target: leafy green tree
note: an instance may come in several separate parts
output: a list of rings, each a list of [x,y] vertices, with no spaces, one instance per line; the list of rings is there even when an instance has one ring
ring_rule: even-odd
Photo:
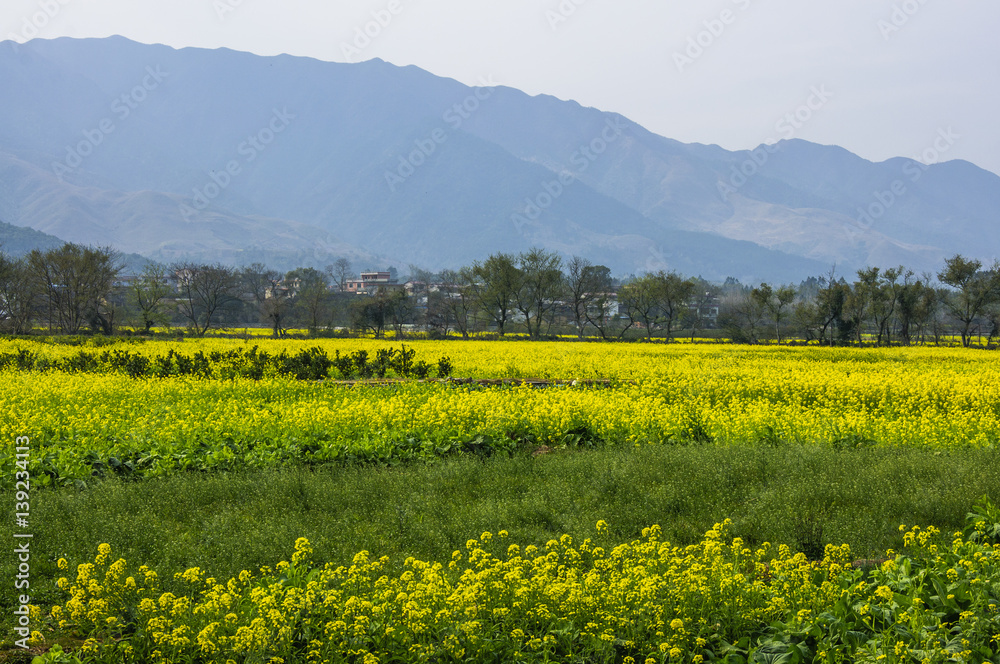
[[[764,283],[759,287],[753,288],[733,284],[728,287],[729,293],[725,298],[720,311],[719,320],[720,327],[725,330],[730,339],[737,343],[755,344],[759,342],[767,311],[767,303],[773,294],[773,290],[768,284]]]
[[[859,271],[859,280],[847,289],[843,306],[840,324],[841,340],[846,342],[852,339],[860,346],[863,342],[863,336],[866,323],[869,319],[873,286],[876,278],[870,271]]]
[[[781,331],[782,323],[787,317],[791,307],[797,295],[796,289],[789,285],[785,285],[771,291],[765,300],[764,305],[774,324],[776,341],[780,344],[782,341]]]
[[[800,332],[807,341],[811,341],[817,338],[822,344],[823,340],[819,335],[819,310],[814,300],[805,299],[796,303],[793,307],[791,314],[791,320],[795,329]]]
[[[908,280],[913,274],[900,267],[881,270],[877,267],[866,268],[858,271],[859,281],[855,283],[855,289],[868,305],[866,310],[876,337],[876,346],[891,342],[892,324],[896,312],[902,285],[899,281],[900,277]]]
[[[945,300],[945,306],[954,319],[960,323],[963,346],[969,347],[971,340],[970,333],[974,323],[994,303],[1000,298],[1000,263],[996,263],[988,270],[982,270],[982,263],[978,260],[969,260],[958,254],[946,260],[945,268],[938,275],[938,279],[944,284],[951,287],[955,292]]]
[[[521,273],[510,254],[499,253],[490,256],[486,261],[474,263],[472,267],[474,293],[480,309],[496,326],[500,336],[504,336],[506,326],[513,308],[516,295],[521,290]]]
[[[646,274],[623,286],[619,294],[619,301],[633,321],[640,322],[645,327],[647,340],[651,340],[653,330],[658,327],[665,329],[667,341],[671,338],[673,328],[688,309],[695,285],[692,281],[684,279],[674,272],[668,273],[662,270],[653,274]]]
[[[897,315],[899,336],[905,345],[911,345],[915,336],[922,336],[922,331],[935,315],[938,308],[938,300],[936,291],[920,279],[912,280],[912,273],[906,273],[898,295]]]
[[[821,344],[826,337],[829,330],[829,345],[833,346],[836,332],[838,337],[842,339],[849,335],[844,329],[846,317],[845,308],[851,293],[851,288],[842,277],[839,281],[835,276],[835,269],[831,269],[830,273],[825,277],[821,279],[821,287],[817,292],[815,308],[816,317],[815,322]]]
[[[531,337],[536,339],[541,336],[542,325],[554,308],[564,289],[564,282],[561,266],[562,261],[557,254],[537,248],[520,254],[517,259],[517,266],[520,273],[519,286],[514,295],[514,300],[517,310],[524,315],[527,328]]]
[[[352,301],[349,308],[352,328],[358,331],[370,333],[377,338],[382,338],[386,327],[390,319],[390,293],[384,288],[379,288],[374,295],[360,295]]]
[[[619,305],[633,324],[640,323],[644,326],[647,340],[651,340],[653,328],[656,324],[658,315],[657,284],[656,278],[650,274],[646,274],[623,285],[619,291]]]
[[[690,280],[683,278],[675,272],[666,273],[662,270],[653,275],[654,284],[653,291],[657,306],[657,320],[665,329],[667,341],[671,339],[672,329],[689,307],[695,284]]]
[[[139,277],[128,286],[128,305],[135,311],[144,332],[148,334],[154,326],[169,324],[169,317],[165,310],[165,304],[174,291],[170,283],[168,272],[163,265],[156,263],[148,263]]]

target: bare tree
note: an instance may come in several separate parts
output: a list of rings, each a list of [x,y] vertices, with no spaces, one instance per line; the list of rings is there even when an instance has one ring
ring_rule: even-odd
[[[587,322],[597,330],[602,340],[608,341],[613,337],[620,340],[634,324],[634,319],[627,318],[628,324],[624,324],[619,314],[620,306],[617,294],[608,291],[602,293],[588,304],[586,316]]]
[[[455,324],[454,313],[448,302],[449,294],[444,288],[434,289],[426,292],[426,305],[423,317],[424,326],[427,331],[434,331],[446,337]]]
[[[115,280],[124,267],[120,253],[108,247],[96,248],[69,243],[59,248],[43,252],[34,249],[28,256],[27,261],[34,280],[47,301],[48,310],[60,329],[66,333],[77,334],[86,323],[98,327],[106,334],[113,334],[113,326],[109,318],[109,299]]]
[[[304,320],[310,333],[315,334],[323,321],[328,321],[330,317],[331,307],[330,277],[325,273],[313,268],[301,268],[288,273],[285,278],[287,283],[294,286],[294,294],[292,304],[293,310],[300,320]]]
[[[250,300],[255,307],[261,320],[268,323],[274,337],[279,337],[283,335],[285,330],[285,322],[292,304],[293,289],[288,285],[280,272],[269,269],[262,263],[255,263],[243,268],[238,275],[242,290],[249,296]]]
[[[595,266],[588,260],[574,255],[567,265],[567,273],[565,279],[566,290],[570,299],[574,321],[577,328],[578,338],[583,338],[585,327],[588,323],[588,310],[592,309],[595,302],[600,299],[605,298],[612,289],[612,282],[609,269],[604,266]]]
[[[327,267],[327,271],[332,277],[340,292],[346,291],[346,282],[352,275],[352,265],[348,259],[341,257],[336,260],[333,264]]]
[[[189,320],[196,333],[202,337],[211,327],[213,320],[223,307],[239,301],[240,284],[238,276],[234,269],[218,263],[211,265],[186,262],[176,264],[171,268],[177,277],[180,293],[179,309],[182,315]]]
[[[449,270],[442,273],[442,306],[449,314],[455,328],[465,338],[469,338],[469,333],[475,323],[475,319],[477,311],[477,299],[475,289],[475,278],[471,267],[463,267],[458,272]]]
[[[712,307],[718,298],[720,291],[718,287],[698,277],[694,282],[691,297],[686,312],[682,312],[682,320],[686,315],[687,321],[690,325],[690,337],[693,342],[705,318],[703,314],[704,310]]]
[[[27,334],[31,329],[37,292],[36,285],[26,260],[10,258],[0,252],[0,324],[14,335]]]
[[[412,323],[416,312],[414,298],[410,297],[404,290],[397,289],[386,292],[386,311],[388,319],[391,323],[398,338],[402,338],[404,334],[403,326]]]
[[[619,292],[619,303],[633,324],[642,323],[645,327],[647,340],[651,340],[652,334],[658,315],[658,306],[656,290],[656,278],[652,275],[646,274],[622,286]]]
[[[720,326],[725,329],[731,340],[737,343],[755,344],[759,342],[760,329],[765,317],[765,303],[770,294],[770,288],[763,284],[761,288],[741,288],[725,298],[719,318]]]

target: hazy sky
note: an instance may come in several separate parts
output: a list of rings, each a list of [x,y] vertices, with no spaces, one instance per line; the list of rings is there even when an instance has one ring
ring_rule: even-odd
[[[901,156],[943,160],[961,157],[1000,174],[1000,124],[998,120],[1000,65],[1000,3],[995,0],[707,0],[173,0],[1,0],[0,38],[22,41],[27,37],[100,37],[119,34],[137,41],[175,46],[226,47],[262,54],[287,53],[334,61],[358,61],[378,57],[398,65],[414,64],[438,75],[475,85],[482,77],[535,94],[549,94],[625,115],[655,132],[685,142],[713,143],[739,150],[788,136],[842,146],[872,161]],[[939,142],[934,146],[940,131],[960,138]]]

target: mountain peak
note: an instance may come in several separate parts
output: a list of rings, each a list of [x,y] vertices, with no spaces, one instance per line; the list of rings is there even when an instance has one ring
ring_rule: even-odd
[[[0,81],[6,96],[0,111],[0,165],[6,178],[0,197],[0,214],[15,224],[80,237],[86,228],[127,250],[149,255],[162,251],[169,236],[171,251],[231,257],[268,247],[320,263],[340,254],[379,256],[379,263],[418,264],[429,268],[456,267],[499,251],[519,251],[535,245],[604,263],[620,274],[665,268],[719,279],[731,274],[745,281],[798,279],[823,272],[833,262],[853,268],[887,255],[920,270],[954,252],[997,254],[1000,240],[990,220],[1000,201],[1000,180],[963,161],[924,168],[899,159],[874,164],[840,148],[794,139],[750,150],[728,151],[715,145],[685,144],[654,134],[621,115],[498,85],[471,87],[412,66],[400,67],[376,58],[350,65],[294,56],[261,56],[230,50],[145,45],[119,36],[102,39],[34,40],[18,50],[0,48]],[[871,224],[862,217],[898,179],[906,186]]]

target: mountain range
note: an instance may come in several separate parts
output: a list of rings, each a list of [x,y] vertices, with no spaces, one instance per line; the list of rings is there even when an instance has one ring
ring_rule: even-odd
[[[842,275],[867,265],[905,265],[917,271],[938,271],[945,257],[958,252],[989,261],[1000,252],[1000,227],[993,222],[1000,205],[1000,177],[961,160],[924,165],[904,157],[875,164],[843,149],[791,139],[745,151],[675,141],[649,131],[621,115],[546,96],[532,96],[485,78],[478,87],[377,60],[348,65],[290,56],[265,57],[226,49],[171,48],[112,37],[103,39],[60,39],[0,44],[0,220],[75,242],[109,246],[160,261],[188,259],[237,264],[262,261],[278,268],[327,264],[346,256],[356,268],[415,265],[433,270],[467,264],[498,251],[517,252],[535,246],[605,264],[619,275],[663,269],[714,279],[790,281],[828,272],[833,264]],[[952,132],[944,127],[933,140],[944,155]]]

